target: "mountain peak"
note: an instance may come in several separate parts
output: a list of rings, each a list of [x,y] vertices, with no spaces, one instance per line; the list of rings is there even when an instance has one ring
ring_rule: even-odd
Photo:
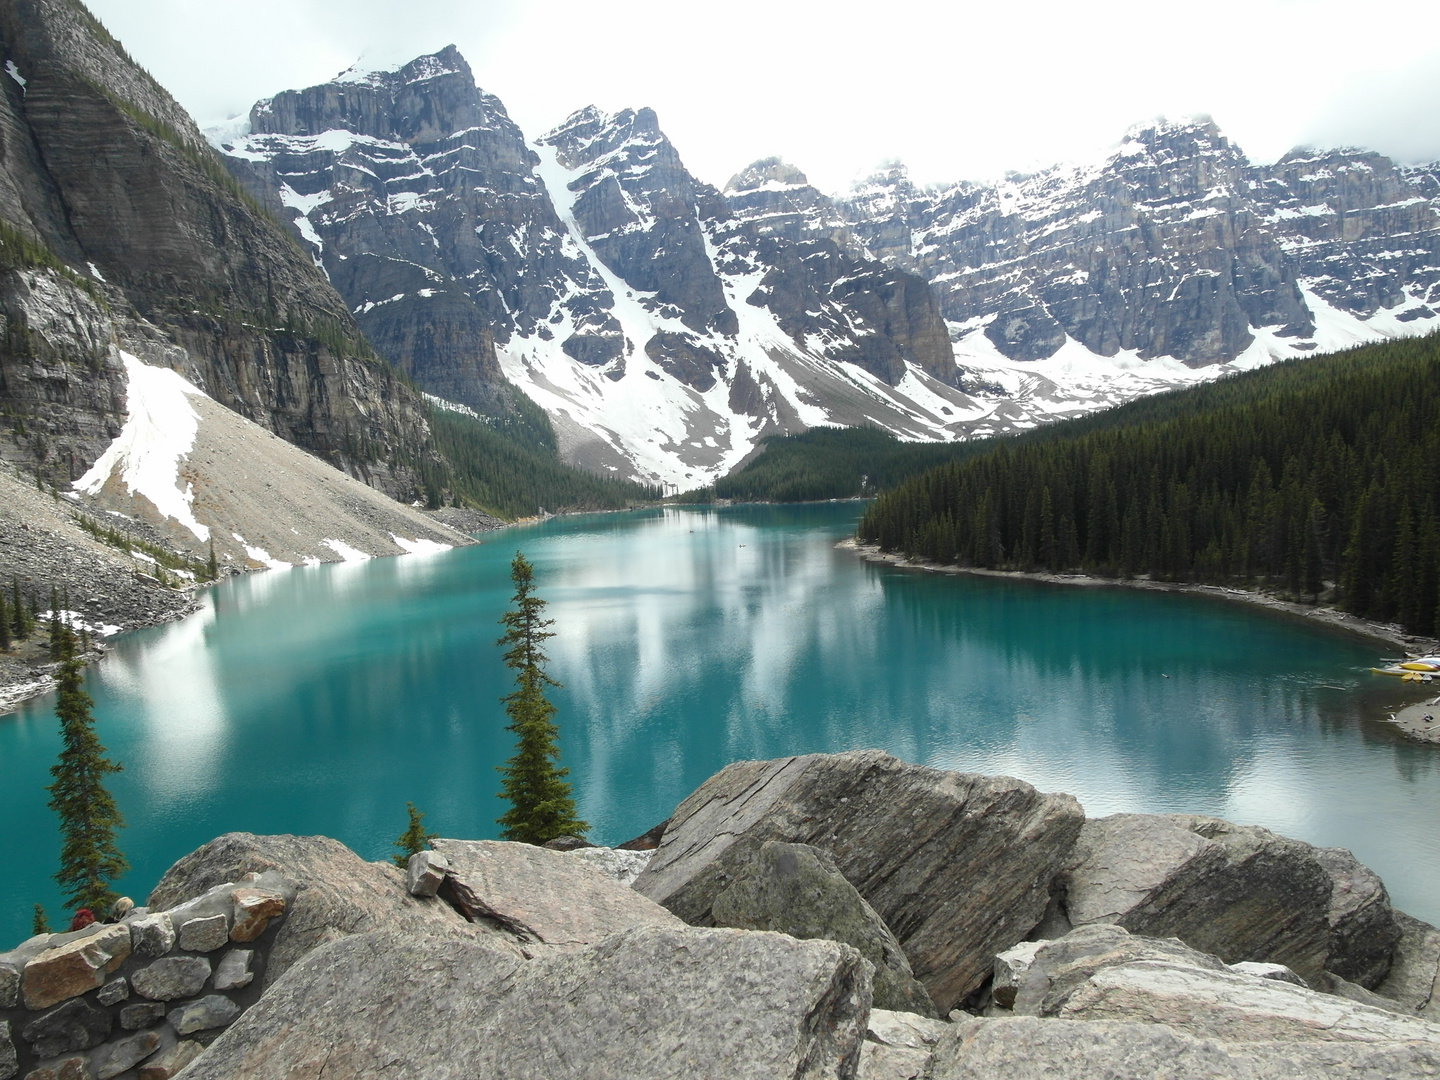
[[[771,156],[754,162],[730,178],[724,189],[727,194],[751,191],[770,185],[783,188],[809,186],[808,178],[800,169],[786,162],[778,156]]]

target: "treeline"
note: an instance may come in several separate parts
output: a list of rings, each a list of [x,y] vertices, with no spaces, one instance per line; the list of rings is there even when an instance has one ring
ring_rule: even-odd
[[[448,474],[435,483],[443,482],[460,501],[507,519],[534,515],[543,509],[597,510],[616,509],[662,498],[658,488],[600,476],[563,464],[545,438],[545,431],[537,422],[523,423],[516,432],[498,430],[472,416],[432,407],[429,422],[436,447],[449,465]]]
[[[718,481],[713,488],[681,495],[685,501],[700,501],[715,497],[743,501],[797,502],[869,496],[939,464],[966,457],[978,452],[975,443],[911,443],[874,428],[816,427],[798,435],[768,437],[760,454],[731,476]]]
[[[1440,334],[1279,365],[1049,430],[1045,438],[1000,443],[979,456],[931,470],[877,499],[857,528],[860,540],[926,559],[989,568],[1060,571],[1266,586],[1299,598],[1330,599],[1363,618],[1399,622],[1412,633],[1435,633],[1440,587]]]

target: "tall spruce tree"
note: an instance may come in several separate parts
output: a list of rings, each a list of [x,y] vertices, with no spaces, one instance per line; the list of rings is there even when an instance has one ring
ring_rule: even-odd
[[[93,700],[81,689],[82,676],[73,633],[65,627],[56,712],[61,724],[62,748],[57,762],[50,771],[55,780],[47,789],[51,795],[49,805],[59,818],[61,837],[60,868],[54,876],[71,906],[103,911],[118,897],[109,884],[130,869],[116,845],[115,832],[125,824],[112,796],[104,786],[104,777],[121,771],[122,766],[108,760],[95,732],[90,710]]]
[[[511,608],[500,620],[507,630],[496,644],[508,647],[503,657],[504,663],[516,672],[516,690],[502,698],[510,722],[506,728],[517,736],[516,753],[499,770],[504,777],[502,795],[510,804],[510,809],[498,819],[504,839],[540,845],[563,835],[583,836],[590,826],[578,818],[570,784],[565,780],[569,770],[559,766],[558,729],[552,719],[557,709],[545,697],[545,688],[560,686],[543,671],[548,659],[543,650],[543,641],[555,635],[547,629],[553,622],[542,617],[546,602],[534,595],[533,566],[517,551],[510,570],[515,590]]]

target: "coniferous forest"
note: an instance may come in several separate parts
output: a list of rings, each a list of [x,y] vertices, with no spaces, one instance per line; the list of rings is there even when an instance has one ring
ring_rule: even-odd
[[[1401,624],[1410,633],[1434,634],[1440,602],[1440,334],[1292,362],[1140,402],[1046,432],[1048,437],[1001,441],[981,455],[930,470],[878,498],[859,522],[858,538],[885,549],[940,562],[987,568],[1085,572],[1109,576],[1255,585],[1303,599],[1332,601],[1360,617]]]

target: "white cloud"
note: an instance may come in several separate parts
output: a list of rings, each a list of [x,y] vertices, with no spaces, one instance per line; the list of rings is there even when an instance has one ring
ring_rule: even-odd
[[[650,104],[694,172],[717,185],[754,158],[777,152],[804,168],[821,187],[837,189],[884,158],[899,157],[923,180],[982,178],[1100,152],[1136,120],[1207,112],[1251,155],[1271,159],[1297,143],[1359,143],[1407,160],[1440,158],[1440,7],[1431,0],[1398,0],[1374,15],[1341,0],[1220,0],[1201,6],[1114,0],[997,5],[989,2],[800,3],[783,0],[734,0],[721,6],[638,0],[598,4],[590,0],[439,0],[403,5],[384,0],[92,0],[91,7],[135,56],[203,122],[225,117],[278,90],[321,82],[361,56],[377,67],[455,43],[468,58],[481,86],[497,95],[532,137],[587,103],[610,110]]]

